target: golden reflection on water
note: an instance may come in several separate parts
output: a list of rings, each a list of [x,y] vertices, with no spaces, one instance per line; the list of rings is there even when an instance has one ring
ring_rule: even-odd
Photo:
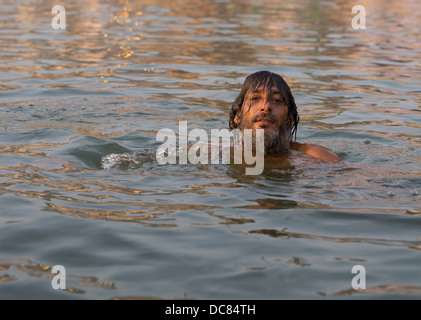
[[[27,26],[20,38],[6,37],[2,39],[4,52],[13,54],[2,57],[13,63],[13,67],[1,66],[2,71],[21,74],[20,80],[41,80],[40,88],[83,88],[85,84],[92,89],[116,89],[126,86],[137,88],[181,88],[185,90],[210,90],[209,85],[202,82],[206,74],[182,71],[179,65],[254,65],[261,62],[273,66],[287,66],[300,68],[309,78],[302,79],[286,75],[294,91],[321,97],[321,103],[305,103],[301,105],[303,124],[325,131],[340,130],[378,135],[418,144],[420,139],[412,135],[389,132],[387,127],[396,125],[394,121],[358,121],[339,124],[325,124],[321,120],[332,118],[352,107],[354,112],[365,112],[369,103],[371,112],[417,114],[418,109],[390,109],[378,105],[379,101],[391,99],[396,91],[390,85],[377,87],[372,82],[385,78],[416,87],[413,76],[418,79],[418,67],[412,64],[420,47],[418,39],[420,17],[416,0],[406,0],[404,5],[389,1],[362,1],[369,11],[369,29],[363,32],[350,31],[352,15],[349,2],[339,0],[328,4],[316,1],[303,1],[299,3],[274,3],[265,0],[258,5],[251,2],[226,2],[204,1],[200,4],[194,1],[164,1],[158,9],[154,0],[141,2],[111,1],[107,11],[99,14],[104,9],[99,1],[68,3],[68,29],[62,33],[55,33],[53,38],[46,36],[41,39],[33,39],[25,34],[36,34],[39,29],[48,34],[51,15],[42,15],[41,24],[38,18],[40,12],[50,12],[50,3],[46,1],[19,6],[16,16],[17,26]],[[107,133],[111,127],[54,123],[33,121],[34,126],[66,127],[80,134],[107,138],[135,131],[129,130]],[[346,107],[342,96],[330,96],[329,92],[351,93],[356,91],[371,97],[362,103],[353,98]],[[146,81],[135,76],[142,72],[153,73],[161,78],[176,79],[175,83],[163,83],[152,76]],[[226,114],[227,110],[214,101],[187,97],[184,102],[197,102],[201,105],[214,105]],[[23,88],[17,81],[10,85],[6,79],[0,88],[3,92]],[[189,115],[199,120],[214,116],[213,111]],[[404,128],[420,128],[416,121],[396,124]],[[168,109],[150,121],[174,116]],[[228,83],[213,84],[211,90],[226,89]],[[177,22],[177,28],[168,29],[165,20]],[[384,127],[383,132],[369,130],[372,125]],[[415,105],[421,103],[420,97],[410,97]],[[263,37],[268,41],[257,45],[255,40]],[[79,79],[71,83],[65,83],[68,78]],[[225,76],[240,76],[230,71]],[[247,35],[248,41],[242,40],[240,35]],[[25,65],[25,61],[36,61],[30,65]],[[231,35],[235,41],[225,41]],[[357,125],[368,129],[353,129]],[[405,38],[399,35],[405,31]],[[361,78],[361,71],[367,74]]]
[[[210,195],[216,195],[226,188],[238,188],[245,182],[239,179],[240,183],[234,181],[223,183],[216,182],[194,185],[177,190],[153,189],[144,188],[140,189],[113,185],[118,181],[98,181],[78,178],[56,179],[46,177],[46,173],[79,173],[83,171],[67,166],[57,169],[42,169],[29,165],[21,165],[14,168],[15,173],[3,173],[1,176],[9,180],[0,184],[0,194],[13,194],[20,197],[45,200],[46,206],[45,210],[81,218],[113,221],[138,222],[148,226],[165,227],[177,227],[178,213],[193,210],[222,220],[222,224],[232,224],[253,223],[254,219],[233,217],[229,213],[225,215],[215,214],[216,211],[227,209],[223,204],[213,204],[181,203],[175,200],[178,194],[182,200],[183,195],[189,194],[205,196]],[[234,209],[261,210],[281,210],[293,208],[304,209],[355,210],[359,212],[379,212],[397,214],[419,215],[419,210],[395,207],[396,199],[402,203],[411,203],[416,195],[415,189],[410,193],[395,193],[390,191],[390,185],[395,177],[400,179],[413,177],[415,172],[386,171],[381,169],[361,170],[353,168],[346,171],[331,172],[332,176],[337,178],[329,186],[308,188],[309,181],[318,180],[318,173],[299,171],[295,173],[302,176],[295,183],[302,186],[302,196],[313,200],[295,201],[278,194],[277,199],[271,198],[248,199],[246,204],[230,207]],[[171,196],[172,201],[162,201],[164,195]],[[144,201],[144,196],[151,200],[150,195],[155,195],[155,200]],[[37,190],[28,190],[28,186],[33,186]],[[10,168],[0,166],[2,170],[6,169],[10,172]],[[128,207],[134,209],[116,209],[120,207]],[[59,204],[58,201],[68,203],[68,205]],[[353,207],[348,207],[351,200]],[[127,199],[119,199],[120,195]]]
[[[401,63],[413,60],[413,55],[405,56],[405,48],[411,53],[420,48],[417,39],[419,32],[419,16],[413,8],[417,5],[416,0],[405,0],[405,6],[389,1],[361,1],[371,12],[371,28],[382,27],[382,32],[349,32],[352,15],[348,1],[336,1],[330,4],[302,0],[299,4],[264,1],[259,5],[234,1],[228,2],[204,1],[202,5],[194,1],[163,2],[160,10],[152,11],[156,1],[150,0],[139,3],[131,3],[123,1],[110,1],[109,14],[98,15],[99,1],[69,4],[68,12],[72,12],[68,29],[62,35],[78,37],[77,39],[43,38],[42,43],[47,50],[39,50],[39,43],[27,37],[17,39],[20,44],[28,48],[29,57],[21,54],[8,57],[8,60],[33,60],[34,56],[45,65],[14,65],[13,72],[32,74],[36,79],[57,80],[74,77],[87,79],[76,85],[97,83],[96,88],[118,88],[127,84],[134,87],[153,88],[165,86],[152,78],[145,82],[135,80],[129,66],[136,66],[136,72],[158,72],[161,77],[178,80],[177,87],[188,90],[209,89],[200,83],[201,77],[193,72],[180,72],[179,65],[191,65],[197,57],[199,64],[214,65],[253,65],[263,60],[260,51],[268,53],[267,63],[275,66],[285,64],[309,70],[309,82],[287,76],[294,90],[314,93],[327,91],[346,92],[356,90],[378,96],[391,95],[393,91],[378,92],[371,86],[359,85],[361,71],[368,70],[364,80],[373,81],[386,74],[391,80],[408,81],[401,76],[415,74],[418,69]],[[318,118],[330,117],[342,109],[341,99],[334,96],[323,95],[323,108],[305,105],[303,119],[313,116],[311,111],[318,111]],[[50,2],[43,1],[37,6],[29,4],[19,7],[18,22],[31,25],[34,33],[40,26],[36,12],[48,12]],[[232,42],[219,39],[232,33],[219,34],[220,29],[240,35],[247,35],[249,42],[237,38]],[[394,30],[398,25],[388,23],[388,18],[406,23],[406,38],[398,37],[400,30]],[[164,27],[160,31],[160,18],[178,22],[178,28],[172,30]],[[40,86],[47,88],[70,88],[75,86],[51,81]],[[372,60],[399,61],[398,65],[373,65]],[[257,46],[249,44],[263,35],[270,42]],[[342,70],[336,75],[313,72],[336,68]],[[342,82],[344,71],[359,71],[358,77],[350,75]],[[15,50],[11,39],[4,40],[6,50]],[[409,42],[407,46],[394,44],[396,40]],[[347,33],[342,47],[340,39],[342,33]],[[322,53],[325,60],[313,60]],[[143,31],[157,27],[153,34]],[[62,68],[71,73],[53,72]],[[354,79],[357,85],[350,88],[349,83]],[[13,89],[5,83],[2,90]],[[71,61],[68,65],[56,61]],[[163,69],[153,67],[153,65],[163,65]],[[365,47],[366,42],[376,49]],[[266,14],[272,19],[262,19]],[[329,125],[319,128],[329,130]],[[51,72],[36,72],[50,69]],[[43,22],[52,17],[45,16]],[[394,50],[384,50],[392,46]],[[13,85],[14,90],[20,86]],[[144,66],[140,71],[138,66]]]
[[[0,146],[0,153],[9,154],[19,156],[23,156],[44,157],[42,158],[47,157],[46,153],[42,152],[33,152],[33,150],[46,149],[50,149],[58,146],[61,144],[47,143],[32,143],[34,144],[16,145],[8,145]]]
[[[417,294],[421,293],[421,286],[411,285],[399,283],[395,283],[393,284],[389,284],[373,286],[370,286],[364,289],[352,289],[352,288],[337,292],[332,294],[335,296],[344,296],[356,294],[362,294],[360,295],[375,293],[380,293],[385,294],[383,293],[406,294]]]
[[[29,276],[45,280],[51,282],[55,275],[52,272],[52,266],[50,266],[35,262],[26,258],[0,258],[0,283],[19,281],[22,277]],[[68,292],[82,294],[86,293],[86,288],[116,289],[115,283],[100,281],[97,277],[91,276],[79,276],[66,273],[66,289],[62,289]]]
[[[304,239],[319,240],[338,243],[363,243],[367,244],[384,246],[393,247],[399,247],[417,250],[420,250],[421,241],[419,239],[411,241],[403,240],[383,239],[369,238],[347,237],[337,237],[327,236],[312,234],[300,233],[287,231],[287,228],[280,230],[269,229],[253,230],[249,231],[249,233],[254,234],[261,234],[280,239],[284,240],[291,239]]]

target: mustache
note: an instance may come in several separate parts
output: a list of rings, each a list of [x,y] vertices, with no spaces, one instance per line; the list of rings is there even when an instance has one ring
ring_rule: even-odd
[[[254,122],[261,121],[265,121],[263,120],[269,121],[275,123],[276,121],[276,117],[274,115],[267,113],[261,113],[257,115],[251,120]]]

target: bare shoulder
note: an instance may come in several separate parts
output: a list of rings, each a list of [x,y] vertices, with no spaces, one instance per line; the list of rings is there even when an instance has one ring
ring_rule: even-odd
[[[313,157],[321,160],[325,162],[334,163],[341,161],[341,158],[334,153],[328,149],[324,147],[318,145],[306,143],[300,143],[292,141],[291,144],[291,149],[305,153]]]

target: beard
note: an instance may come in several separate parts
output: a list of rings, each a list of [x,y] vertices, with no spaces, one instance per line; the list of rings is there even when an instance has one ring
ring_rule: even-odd
[[[282,126],[279,130],[273,129],[268,128],[264,129],[264,150],[265,154],[273,154],[282,152],[286,152],[290,150],[290,144],[292,137],[290,130],[286,130],[286,126]]]
[[[264,135],[259,139],[256,133],[256,130],[253,129],[252,136],[252,151],[256,153],[256,144],[263,144],[264,148],[264,155],[286,152],[290,150],[290,143],[292,139],[292,135],[290,128],[288,119],[287,117],[287,122],[277,128],[264,128]],[[244,125],[242,118],[239,127],[243,134],[243,140],[244,138],[244,129],[248,129],[253,127],[253,123],[262,115],[257,115],[249,124]],[[264,115],[269,118],[274,122],[277,120],[270,115]],[[246,145],[245,140],[243,145]],[[262,137],[264,140],[260,141]]]

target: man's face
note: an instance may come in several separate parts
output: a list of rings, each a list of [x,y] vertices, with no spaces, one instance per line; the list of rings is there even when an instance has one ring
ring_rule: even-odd
[[[247,129],[253,129],[254,133],[256,129],[264,129],[265,147],[265,152],[272,152],[288,150],[291,139],[290,127],[287,124],[288,112],[288,108],[283,99],[280,93],[275,86],[270,89],[261,86],[254,91],[246,94],[240,113],[235,120],[242,130]]]

